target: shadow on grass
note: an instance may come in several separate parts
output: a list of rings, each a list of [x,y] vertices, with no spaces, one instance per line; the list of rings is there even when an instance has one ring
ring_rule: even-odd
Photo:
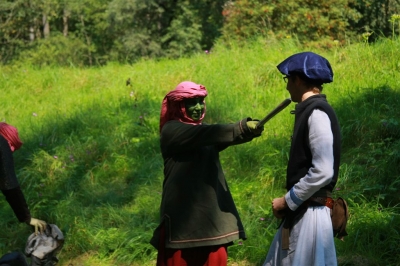
[[[338,115],[342,130],[342,159],[341,164],[351,165],[354,177],[349,180],[352,184],[358,184],[354,187],[361,193],[368,198],[374,198],[378,195],[383,196],[381,203],[393,205],[400,202],[400,198],[398,193],[392,193],[400,190],[400,167],[392,167],[400,164],[400,92],[398,88],[392,88],[385,86],[381,87],[360,89],[365,92],[358,95],[349,95],[341,100],[335,108]]]
[[[342,131],[342,169],[339,181],[340,191],[334,191],[348,200],[350,208],[350,223],[348,231],[349,235],[344,242],[337,242],[339,265],[395,265],[399,258],[400,238],[395,228],[400,228],[399,212],[400,196],[398,192],[400,188],[400,153],[400,89],[387,86],[373,88],[361,88],[362,93],[344,96],[334,107],[340,120]]]
[[[16,171],[33,217],[39,218],[58,225],[65,235],[66,241],[63,253],[75,256],[91,250],[100,251],[104,254],[115,251],[124,244],[105,243],[105,247],[108,251],[101,248],[101,241],[97,233],[102,230],[110,239],[120,236],[133,239],[139,235],[146,236],[136,242],[147,246],[151,235],[147,234],[140,234],[140,230],[147,230],[158,220],[158,208],[161,192],[161,183],[159,178],[162,174],[162,160],[159,151],[158,133],[146,119],[147,104],[154,104],[147,101],[121,101],[118,108],[103,108],[103,104],[93,105],[89,110],[83,110],[75,116],[54,120],[40,126],[41,130],[37,130],[36,135],[29,139],[25,139],[23,148],[14,154]],[[19,225],[12,212],[6,209],[11,219],[3,220],[12,232],[13,241],[0,247],[4,253],[17,247],[23,249],[27,239],[31,232],[29,227]],[[2,231],[0,235],[0,239],[9,239],[10,233]],[[121,229],[122,233],[107,231],[107,227]],[[126,230],[133,230],[133,234],[126,234]],[[133,249],[136,244],[131,244],[128,249]],[[131,255],[138,251],[130,250]]]
[[[382,86],[375,88],[364,88],[360,89],[364,93],[358,94],[348,95],[342,99],[334,106],[340,121],[342,129],[342,145],[345,152],[348,150],[363,144],[380,140],[390,139],[390,141],[394,141],[400,139],[400,107],[400,88],[392,88],[388,86]]]

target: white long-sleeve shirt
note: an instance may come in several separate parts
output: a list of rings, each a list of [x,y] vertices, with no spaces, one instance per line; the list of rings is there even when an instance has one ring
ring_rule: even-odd
[[[306,175],[299,180],[284,197],[290,209],[294,211],[306,200],[321,188],[327,185],[331,182],[334,172],[333,138],[333,134],[331,128],[331,122],[327,114],[319,109],[315,109],[310,116],[308,120],[309,136],[309,145],[312,155],[312,166]]]

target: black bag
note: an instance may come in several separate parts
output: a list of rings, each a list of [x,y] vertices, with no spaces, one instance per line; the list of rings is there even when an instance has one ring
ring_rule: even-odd
[[[26,261],[25,257],[22,253],[18,251],[13,251],[15,252],[11,252],[4,255],[0,258],[0,266],[28,266],[28,264]]]
[[[343,241],[345,236],[349,235],[346,231],[346,227],[349,216],[348,207],[347,203],[343,198],[339,197],[334,200],[334,204],[331,213],[332,224],[334,236],[342,240]]]

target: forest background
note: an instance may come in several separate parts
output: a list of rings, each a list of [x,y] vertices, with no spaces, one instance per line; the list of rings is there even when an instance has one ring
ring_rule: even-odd
[[[206,123],[233,122],[247,116],[261,118],[285,98],[289,97],[276,65],[292,53],[311,50],[330,60],[335,73],[334,82],[324,86],[324,91],[338,115],[342,130],[342,156],[339,181],[333,195],[343,197],[348,201],[351,215],[348,226],[349,235],[344,242],[335,239],[339,265],[398,265],[400,245],[400,120],[400,55],[400,31],[399,1],[213,1],[0,1],[1,62],[0,69],[0,119],[17,127],[24,144],[14,155],[16,172],[33,216],[58,225],[67,239],[59,256],[59,265],[155,265],[156,251],[148,242],[159,221],[158,209],[161,196],[163,178],[158,129],[160,105],[165,94],[183,80],[192,80],[205,85],[208,90]],[[271,199],[284,194],[285,172],[293,124],[292,105],[268,122],[262,136],[248,144],[231,147],[221,154],[222,165],[249,239],[236,242],[229,250],[229,266],[261,265],[279,223],[272,215],[270,205]],[[4,198],[0,203],[0,254],[23,249],[32,228],[17,221]]]
[[[365,37],[372,41],[380,36],[390,36],[393,32],[391,20],[393,14],[399,14],[400,0],[307,0],[303,1],[287,0],[267,0],[263,1],[249,0],[228,1],[224,0],[82,0],[2,0],[0,4],[0,62],[27,61],[37,65],[65,65],[84,66],[103,65],[111,61],[116,62],[131,63],[143,58],[156,58],[165,57],[174,58],[191,55],[201,50],[211,50],[217,40],[228,45],[233,41],[247,41],[256,36],[268,39],[297,38],[309,47],[331,47],[333,39],[343,44]]]

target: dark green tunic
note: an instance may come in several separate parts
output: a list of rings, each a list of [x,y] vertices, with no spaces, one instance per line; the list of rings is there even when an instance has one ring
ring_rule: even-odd
[[[161,133],[161,150],[164,161],[164,179],[162,199],[160,210],[161,224],[155,231],[151,243],[158,249],[161,225],[165,225],[165,247],[178,249],[205,246],[226,244],[240,238],[245,239],[246,237],[242,223],[227,184],[219,159],[219,152],[231,145],[243,143],[250,141],[255,137],[245,123],[252,119],[244,119],[234,124],[196,125],[186,124],[175,120],[167,122],[164,126]]]

